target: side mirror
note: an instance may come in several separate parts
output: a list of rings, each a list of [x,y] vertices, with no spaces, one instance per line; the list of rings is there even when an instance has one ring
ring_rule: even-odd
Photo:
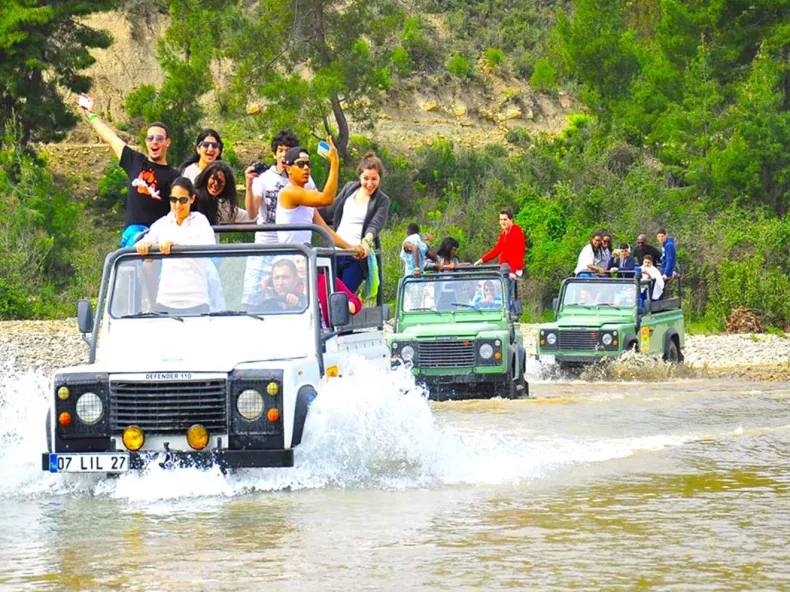
[[[93,322],[94,322],[91,302],[87,299],[79,299],[77,305],[77,315],[79,331],[84,334],[93,333]]]
[[[513,313],[517,319],[520,319],[523,314],[523,302],[520,300],[513,300],[512,303],[512,309]]]
[[[559,300],[558,297],[554,297],[553,300],[553,306],[554,316],[555,320],[556,320],[558,313],[559,304]]]
[[[347,294],[340,292],[333,292],[329,298],[329,314],[330,324],[334,327],[348,325],[350,321],[349,302]]]
[[[389,304],[383,304],[382,306],[381,304],[382,314],[382,322],[386,322],[392,318],[391,312],[391,308]]]

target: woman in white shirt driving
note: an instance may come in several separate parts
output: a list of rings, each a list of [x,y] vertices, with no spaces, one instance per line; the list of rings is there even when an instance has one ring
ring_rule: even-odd
[[[192,212],[191,208],[196,199],[192,182],[187,177],[180,177],[173,182],[170,197],[170,213],[153,224],[142,240],[135,244],[135,248],[140,255],[147,255],[152,246],[158,246],[162,255],[170,255],[172,245],[190,245],[213,244],[215,240],[213,231],[206,217],[198,212]],[[206,266],[208,259],[200,257],[178,257],[163,261],[156,299],[156,310],[176,314],[201,314],[209,311],[209,299]]]

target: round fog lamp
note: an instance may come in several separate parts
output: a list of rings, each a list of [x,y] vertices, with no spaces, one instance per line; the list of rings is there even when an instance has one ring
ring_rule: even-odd
[[[486,343],[481,345],[479,349],[479,354],[481,358],[485,360],[489,360],[493,355],[493,345]]]
[[[549,333],[546,338],[547,343],[551,345],[552,345],[556,344],[557,340],[557,335],[554,333]]]
[[[70,392],[67,386],[61,386],[57,391],[57,395],[60,400],[64,400],[64,401],[68,399],[70,395]]]
[[[401,348],[401,356],[403,360],[409,361],[413,360],[415,353],[414,347],[407,345]]]
[[[130,426],[123,432],[122,439],[124,446],[131,451],[136,451],[142,448],[145,438],[141,429],[136,426]]]
[[[607,333],[602,336],[602,341],[604,345],[608,346],[612,344],[613,338],[611,334]]]
[[[190,446],[191,447],[196,450],[202,450],[207,446],[209,439],[209,434],[204,426],[197,424],[189,428],[187,435],[187,441]]]
[[[79,419],[86,424],[92,425],[98,422],[101,418],[103,414],[103,404],[100,398],[95,393],[87,392],[80,396],[77,401],[76,408],[76,412]]]
[[[279,392],[279,388],[277,383],[273,381],[267,385],[267,393],[271,396],[276,396]]]
[[[245,419],[249,421],[253,421],[260,417],[263,412],[264,406],[263,396],[257,390],[251,389],[246,389],[239,394],[236,402],[238,413]]]

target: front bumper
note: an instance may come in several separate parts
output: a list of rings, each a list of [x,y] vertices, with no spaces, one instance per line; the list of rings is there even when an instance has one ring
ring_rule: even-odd
[[[541,356],[553,356],[556,363],[585,364],[593,364],[605,359],[614,359],[623,353],[618,351],[606,352],[584,355],[575,355],[559,354],[552,352],[545,351],[540,353],[536,357],[540,360]]]
[[[245,468],[268,468],[293,467],[293,449],[267,450],[233,450],[223,449],[208,451],[193,451],[129,452],[129,470],[142,470],[150,463],[154,462],[165,468],[184,468],[188,467],[205,468],[216,466],[223,470]],[[50,453],[46,452],[41,456],[42,470],[50,472]],[[64,452],[63,454],[75,455],[82,454],[77,452]]]
[[[445,375],[438,376],[430,375],[417,375],[415,379],[417,383],[425,386],[429,392],[429,399],[438,401],[449,400],[482,399],[507,395],[509,386],[506,374],[483,374],[467,373],[469,374]]]

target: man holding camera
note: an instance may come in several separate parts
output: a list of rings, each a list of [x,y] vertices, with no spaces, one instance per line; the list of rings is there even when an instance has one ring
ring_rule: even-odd
[[[284,160],[286,152],[293,147],[299,146],[299,140],[291,129],[285,129],[277,133],[272,140],[271,147],[276,163],[267,169],[263,163],[252,163],[245,171],[245,206],[251,219],[256,219],[256,224],[275,224],[276,210],[280,192],[289,182]],[[278,239],[276,232],[257,232],[255,238],[255,242],[264,243],[276,243]],[[305,189],[317,189],[311,176]]]

